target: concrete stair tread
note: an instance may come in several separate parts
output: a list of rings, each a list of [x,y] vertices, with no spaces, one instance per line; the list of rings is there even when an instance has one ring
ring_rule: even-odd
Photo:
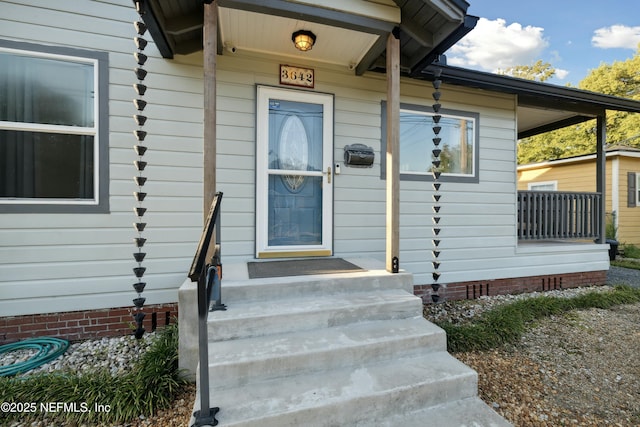
[[[312,330],[338,326],[356,322],[414,317],[423,310],[421,300],[408,292],[399,289],[374,292],[347,292],[340,294],[296,298],[247,303],[229,304],[227,311],[215,311],[208,314],[208,336],[210,342],[214,342],[304,330]]]
[[[210,364],[219,364],[234,363],[242,361],[275,357],[281,357],[293,354],[309,354],[320,351],[330,351],[344,347],[365,345],[382,341],[387,342],[392,342],[403,339],[413,339],[424,336],[436,336],[441,335],[444,340],[444,331],[433,324],[419,317],[404,319],[397,319],[389,321],[383,321],[361,322],[332,328],[328,328],[310,331],[303,331],[220,342],[209,343]]]
[[[273,315],[283,315],[335,309],[357,305],[375,305],[393,302],[404,302],[414,300],[420,304],[419,300],[413,295],[403,290],[396,289],[373,292],[345,292],[334,294],[316,296],[316,295],[286,299],[240,302],[229,305],[226,311],[214,311],[209,313],[208,318],[209,324],[224,320],[240,318],[267,317]]]
[[[418,352],[441,351],[446,347],[446,337],[444,331],[421,317],[378,321],[360,322],[329,328],[215,342],[209,344],[209,369],[211,377],[222,383],[235,384],[241,378],[268,378],[303,371],[312,371],[329,367],[344,366],[349,363],[368,361],[378,361],[391,358],[401,352],[406,355]]]
[[[235,280],[223,279],[222,287],[223,299],[225,303],[260,301],[298,296],[325,295],[345,292],[345,290],[356,292],[372,292],[387,289],[403,289],[412,293],[413,280],[411,275],[407,273],[393,274],[377,270],[369,271],[321,275],[295,276],[245,280]]]
[[[478,397],[474,397],[445,403],[426,408],[421,410],[405,414],[399,414],[384,420],[378,420],[370,426],[383,427],[423,427],[427,425],[431,426],[446,427],[510,427],[513,425],[508,422],[486,404]]]
[[[211,383],[210,398],[212,405],[222,408],[218,417],[222,425],[263,426],[302,425],[306,426],[321,425],[355,425],[350,420],[369,419],[379,412],[393,411],[410,412],[426,406],[438,404],[451,400],[465,399],[476,395],[477,377],[475,372],[444,351],[440,351],[417,356],[400,358],[380,363],[369,364],[250,383],[237,388],[224,387],[217,389],[213,378]],[[334,424],[326,423],[328,417],[336,418]]]

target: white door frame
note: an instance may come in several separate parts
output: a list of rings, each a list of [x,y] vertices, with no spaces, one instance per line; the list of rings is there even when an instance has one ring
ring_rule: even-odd
[[[333,156],[334,118],[333,95],[306,91],[264,86],[257,86],[256,131],[256,258],[265,258],[296,257],[315,256],[332,256],[333,182]],[[322,150],[323,166],[321,171],[300,171],[300,175],[317,176],[322,176],[322,241],[320,245],[268,246],[268,208],[269,140],[269,99],[277,99],[296,102],[323,104],[323,146]]]

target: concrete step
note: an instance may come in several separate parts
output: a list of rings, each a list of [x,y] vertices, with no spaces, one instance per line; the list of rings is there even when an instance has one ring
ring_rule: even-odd
[[[508,427],[513,426],[489,407],[479,397],[474,397],[441,404],[417,411],[405,414],[399,414],[388,418],[382,419],[370,424],[363,424],[363,426],[388,427],[423,427],[427,426],[448,427]]]
[[[210,398],[211,406],[218,406],[220,426],[264,427],[367,426],[453,426],[498,427],[510,425],[477,398],[477,374],[446,352],[446,337],[442,330],[422,318],[422,301],[411,293],[411,274],[392,275],[366,267],[369,271],[363,272],[255,280],[240,277],[247,269],[240,268],[223,283],[223,300],[228,310],[211,312],[208,317]],[[200,398],[198,394],[193,411],[199,410]]]
[[[457,400],[463,400],[475,397],[477,389],[477,374],[443,350],[412,357],[401,357],[379,363],[354,365],[350,367],[255,382],[236,388],[210,388],[210,405],[220,407],[218,418],[221,426],[264,427],[306,426],[373,426],[404,414],[410,414],[422,409]],[[196,411],[199,406],[199,395],[196,401]],[[422,425],[440,425],[429,422]]]
[[[257,302],[229,303],[226,311],[215,311],[208,314],[208,332],[209,342],[226,340],[338,326],[361,321],[386,320],[414,317],[422,313],[422,303],[420,299],[411,294],[399,289],[392,289],[373,292],[345,292],[326,295],[317,295]]]
[[[331,274],[284,277],[245,280],[233,279],[234,275],[229,274],[230,278],[224,272],[222,286],[222,299],[224,304],[231,305],[237,302],[259,302],[267,300],[276,300],[342,293],[346,291],[353,292],[374,292],[378,290],[401,289],[413,293],[413,282],[412,275],[408,273],[391,274],[383,270],[366,270],[368,271]]]
[[[420,317],[413,318],[353,323],[336,327],[209,343],[209,370],[211,381],[216,387],[233,387],[247,382],[249,378],[252,383],[257,381],[352,366],[357,366],[367,363],[376,363],[393,358],[400,354],[404,356],[435,351],[441,351],[446,348],[446,336],[443,330]]]

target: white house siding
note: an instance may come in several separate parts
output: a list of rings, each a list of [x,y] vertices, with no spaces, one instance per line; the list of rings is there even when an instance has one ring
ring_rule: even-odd
[[[334,254],[341,256],[350,255],[384,257],[385,198],[385,184],[380,179],[379,160],[382,92],[386,84],[384,75],[374,75],[367,78],[357,77],[350,70],[314,64],[316,79],[315,92],[335,94],[334,161],[342,163],[343,146],[360,142],[377,150],[375,167],[370,169],[342,168],[342,173],[334,178]],[[218,57],[217,146],[218,153],[217,174],[217,189],[224,193],[222,208],[222,227],[223,257],[225,262],[243,261],[255,257],[255,219],[255,109],[256,85],[279,86],[279,63],[292,61],[239,53],[234,55],[227,54]]]
[[[298,60],[271,58],[240,52],[232,55],[226,53],[218,59],[218,190],[223,191],[222,224],[223,257],[226,263],[254,259],[255,213],[255,107],[256,85],[278,86],[278,68],[280,63],[291,63],[314,68],[316,78],[314,92],[335,94],[334,161],[341,164],[341,174],[334,177],[334,255],[345,257],[373,257],[383,260],[385,255],[385,182],[380,179],[381,139],[381,101],[386,98],[386,80],[383,74],[369,73],[359,78],[346,69],[305,62],[303,53]],[[544,275],[608,269],[606,254],[602,246],[590,244],[538,244],[534,247],[518,243],[516,235],[516,98],[512,96],[452,86],[443,86],[442,107],[480,113],[480,144],[479,183],[443,183],[441,205],[441,283]],[[432,188],[429,182],[401,181],[401,252],[400,259],[401,267],[413,273],[416,284],[430,283],[432,269]],[[343,147],[356,142],[375,148],[376,156],[374,168],[354,168],[343,165]],[[433,89],[429,83],[403,79],[401,102],[431,106]]]
[[[602,245],[579,243],[540,243],[532,244],[517,242],[516,183],[516,99],[512,96],[464,88],[443,86],[441,104],[446,108],[480,113],[480,159],[478,183],[463,183],[443,182],[441,189],[440,234],[439,283],[452,283],[606,270],[608,266],[607,253]],[[402,181],[401,186],[401,266],[414,274],[415,285],[432,283],[433,237],[431,183]],[[431,103],[431,87],[422,88],[415,84],[404,86],[403,93],[416,94]],[[401,101],[415,104],[426,103],[418,98],[403,96]]]
[[[134,47],[132,22],[138,19],[130,0],[106,2],[64,0],[0,2],[0,38],[109,52],[110,214],[0,214],[0,312],[1,316],[131,306],[135,245],[134,185],[133,119]],[[252,260],[255,252],[255,196],[256,84],[278,86],[278,65],[284,63],[314,67],[316,80],[314,91],[335,94],[334,161],[343,163],[343,147],[357,142],[375,148],[376,158],[373,168],[342,167],[342,173],[334,178],[334,255],[346,257],[371,257],[385,259],[385,182],[380,179],[381,139],[381,101],[386,98],[386,76],[371,72],[360,78],[346,69],[306,62],[304,53],[295,58],[270,58],[244,52],[218,56],[217,189],[224,192],[222,207],[223,262]],[[568,245],[531,248],[517,244],[516,229],[515,97],[444,85],[442,101],[444,108],[480,113],[480,146],[479,183],[442,183],[441,283],[492,279],[606,269],[606,252],[596,245]],[[177,289],[185,279],[202,228],[202,55],[178,56],[173,60],[162,60],[152,43],[144,51],[151,56],[144,69],[149,70],[147,100],[147,169],[145,230],[146,304],[177,302]],[[415,274],[415,284],[431,283],[432,196],[431,183],[401,181],[401,267]],[[401,102],[431,106],[431,84],[403,79]]]
[[[130,306],[136,295],[131,285],[137,281],[131,269],[137,265],[131,255],[137,251],[132,239],[138,235],[132,224],[138,220],[132,209],[137,203],[131,194],[138,189],[132,178],[137,174],[132,162],[138,158],[132,148],[136,142],[132,132],[136,128],[132,116],[136,111],[132,103],[135,93],[131,85],[137,81],[133,72],[136,63],[133,57],[135,31],[132,23],[139,19],[131,0],[97,1],[57,0],[0,1],[0,39],[109,52],[109,98],[110,212],[106,214],[0,214],[0,316]],[[148,284],[143,294],[147,305],[177,301],[177,288],[186,276],[202,227],[202,66],[197,57],[179,57],[172,61],[163,60],[151,42],[144,52],[150,57],[144,68],[150,72],[145,82],[149,88],[144,98],[150,103],[144,113],[149,118],[144,128],[149,133],[144,144],[150,148],[144,158],[150,164],[143,174],[149,178],[143,189],[149,194],[142,205],[149,209],[143,219],[148,224],[142,236],[149,239],[143,249],[148,254],[142,265],[148,269],[143,279]]]

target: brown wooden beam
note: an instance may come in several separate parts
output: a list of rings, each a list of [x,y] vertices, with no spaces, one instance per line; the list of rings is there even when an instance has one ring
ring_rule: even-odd
[[[204,4],[203,50],[203,67],[204,71],[203,84],[204,109],[203,128],[203,200],[204,204],[203,211],[203,217],[205,221],[216,191],[216,79],[217,29],[218,16],[217,1],[210,4]]]
[[[386,162],[386,270],[390,272],[397,272],[399,264],[399,192],[400,186],[399,169],[400,107],[400,43],[393,31],[388,37],[386,53],[387,63],[387,107]]]

